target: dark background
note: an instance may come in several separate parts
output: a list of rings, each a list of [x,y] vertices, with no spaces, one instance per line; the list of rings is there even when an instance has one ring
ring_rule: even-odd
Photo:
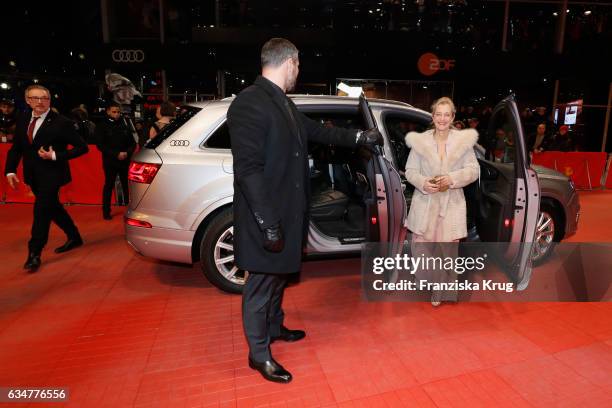
[[[274,35],[289,38],[300,50],[300,75],[296,93],[336,94],[337,78],[396,80],[411,84],[410,95],[394,82],[378,88],[395,99],[404,99],[426,110],[437,89],[452,90],[452,96],[459,105],[473,105],[478,109],[495,103],[510,93],[515,93],[521,107],[546,106],[551,114],[557,84],[557,106],[582,98],[584,105],[580,125],[588,136],[588,150],[600,150],[611,79],[612,1],[568,2],[562,50],[559,46],[560,16],[564,1],[510,1],[506,45],[502,47],[505,1],[443,0],[316,1],[176,0],[103,0],[17,3],[3,3],[1,15],[3,31],[0,64],[0,81],[8,86],[0,90],[0,96],[14,99],[19,109],[23,107],[23,89],[35,79],[52,89],[54,106],[64,112],[82,102],[95,112],[105,95],[104,76],[106,72],[117,72],[131,80],[151,102],[145,108],[152,108],[164,98],[182,102],[228,96],[249,85],[259,72],[259,52],[262,44]],[[418,71],[417,60],[428,51],[442,59],[454,61],[454,68],[428,76]],[[142,63],[116,63],[110,56],[115,49],[143,50],[145,57]],[[423,95],[416,97],[414,91],[417,87]]]

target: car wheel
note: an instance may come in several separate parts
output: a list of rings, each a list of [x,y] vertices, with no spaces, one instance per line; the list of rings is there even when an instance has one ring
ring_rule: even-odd
[[[561,223],[560,225],[561,218],[556,208],[550,202],[542,201],[540,207],[540,211],[537,223],[534,244],[532,250],[532,263],[536,266],[542,264],[552,253],[556,244],[561,238]]]
[[[200,247],[200,258],[204,274],[213,285],[222,290],[231,293],[241,293],[249,272],[240,269],[236,266],[234,261],[233,234],[233,211],[231,207],[216,214],[204,232]]]

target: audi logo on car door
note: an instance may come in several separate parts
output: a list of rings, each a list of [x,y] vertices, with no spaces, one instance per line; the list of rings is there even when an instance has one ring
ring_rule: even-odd
[[[139,49],[135,50],[131,49],[116,49],[112,51],[112,61],[120,63],[140,63],[144,61],[145,56],[144,51]]]

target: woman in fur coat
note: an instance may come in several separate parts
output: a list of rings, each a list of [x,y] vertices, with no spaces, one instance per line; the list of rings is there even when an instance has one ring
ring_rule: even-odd
[[[412,248],[413,256],[436,256],[457,256],[457,244],[435,245],[426,243],[455,243],[467,236],[466,203],[462,188],[476,180],[479,175],[479,166],[473,148],[478,138],[478,132],[473,129],[456,130],[452,125],[456,110],[451,98],[442,97],[432,104],[433,128],[422,133],[412,132],[407,134],[405,140],[407,145],[411,150],[406,164],[405,177],[415,187],[407,220],[407,227],[412,233]],[[430,282],[454,282],[456,278],[455,271],[433,270],[425,272],[424,278]],[[457,291],[434,291],[432,295],[432,305],[437,306],[443,301],[457,301]]]

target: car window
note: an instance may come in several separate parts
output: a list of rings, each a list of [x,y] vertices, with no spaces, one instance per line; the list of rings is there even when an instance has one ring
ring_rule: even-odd
[[[310,179],[311,193],[315,196],[320,193],[330,190],[340,191],[349,197],[354,197],[362,186],[359,183],[357,173],[366,174],[361,158],[370,154],[368,150],[363,148],[355,148],[309,142],[308,147],[310,170]],[[340,127],[348,129],[365,129],[364,117],[355,109],[351,111],[340,111],[331,109],[324,111],[302,111],[306,116],[326,127]]]
[[[341,111],[337,112],[333,111],[325,112],[315,112],[305,111],[305,115],[326,127],[340,127],[350,129],[358,129],[365,130],[365,125],[363,122],[363,117],[356,110],[354,113],[350,112],[343,112]]]
[[[324,126],[337,126],[352,129],[363,129],[362,119],[360,115],[356,113],[349,113],[335,112],[331,113],[325,112],[306,112],[306,115],[312,119],[317,121]],[[204,144],[204,147],[222,149],[231,149],[231,140],[227,123],[226,121],[214,131],[212,135],[208,137]]]
[[[231,149],[231,141],[227,121],[224,121],[222,125],[217,128],[211,136],[209,136],[204,144],[204,146],[208,148],[227,149]]]
[[[182,106],[178,115],[167,125],[162,128],[158,134],[154,138],[149,140],[144,146],[146,148],[154,149],[161,145],[161,143],[167,139],[171,135],[194,116],[202,109],[190,106]]]
[[[326,112],[302,112],[308,117],[318,122],[323,126],[328,127],[339,127],[349,129],[359,129],[364,130],[365,126],[362,115],[357,112],[328,111]],[[325,146],[314,143],[309,143],[309,153],[314,156],[322,159],[322,156],[336,156],[336,159],[342,161],[341,157],[348,156],[352,154],[353,149],[351,148],[336,146]],[[327,160],[330,162],[333,160]]]
[[[399,169],[404,169],[410,149],[405,145],[405,137],[407,133],[412,131],[421,132],[425,131],[429,125],[422,120],[419,120],[408,115],[396,113],[389,113],[384,116],[383,122],[389,140],[390,146],[395,156],[397,165]]]
[[[498,162],[511,164],[515,162],[516,147],[515,144],[515,129],[512,121],[508,115],[508,111],[504,110],[499,112],[491,119],[485,136],[482,141],[482,145],[486,148],[488,158]]]

